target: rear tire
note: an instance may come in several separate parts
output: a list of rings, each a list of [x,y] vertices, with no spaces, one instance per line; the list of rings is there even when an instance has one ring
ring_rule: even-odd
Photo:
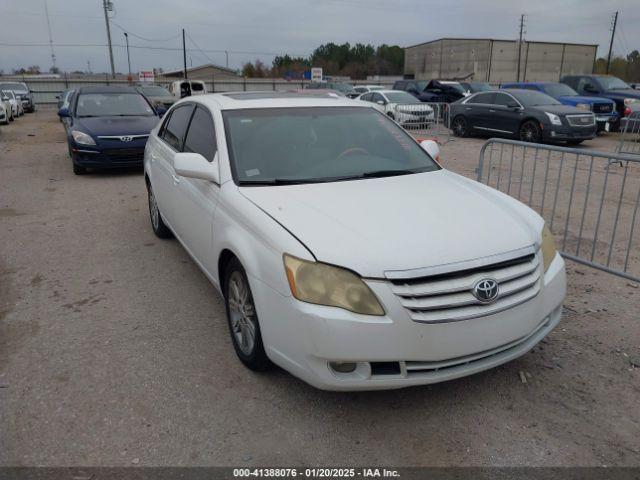
[[[264,349],[257,312],[245,270],[235,256],[229,262],[225,270],[223,290],[227,317],[231,336],[234,348],[238,357],[247,368],[256,371],[266,371],[272,367],[272,363],[267,356]]]
[[[534,143],[540,143],[542,138],[542,131],[540,127],[537,122],[532,120],[528,120],[523,123],[520,128],[519,133],[519,139],[522,141]]]
[[[147,184],[150,219],[153,231],[156,236],[163,239],[171,238],[173,235],[170,229],[164,223],[152,188],[150,184]]]
[[[453,118],[451,125],[451,129],[453,132],[454,136],[462,138],[469,136],[469,128],[467,119],[463,115],[459,115]]]

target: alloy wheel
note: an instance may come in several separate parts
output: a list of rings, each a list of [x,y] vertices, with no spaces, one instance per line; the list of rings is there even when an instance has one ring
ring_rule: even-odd
[[[152,189],[149,187],[149,208],[152,225],[154,230],[158,230],[159,226],[159,222],[160,216],[159,210],[155,196]]]
[[[228,300],[231,327],[234,338],[239,349],[246,355],[251,355],[254,349],[256,340],[256,312],[247,282],[241,273],[236,270],[231,275],[229,279]]]

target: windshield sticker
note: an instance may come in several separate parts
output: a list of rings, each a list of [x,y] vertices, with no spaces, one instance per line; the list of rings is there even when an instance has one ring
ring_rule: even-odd
[[[253,120],[251,119],[240,119],[240,123],[252,123]]]
[[[246,176],[249,177],[255,176],[260,174],[260,170],[258,169],[249,169],[251,170],[246,170],[245,173]]]

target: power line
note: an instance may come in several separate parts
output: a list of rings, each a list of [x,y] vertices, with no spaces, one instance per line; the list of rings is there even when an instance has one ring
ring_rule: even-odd
[[[147,38],[134,33],[120,25],[111,18],[111,23],[124,32],[131,36],[139,39],[144,41],[153,42],[165,42],[169,41],[174,40],[180,37],[180,33],[173,36],[165,38]]]
[[[202,52],[215,53],[223,53],[227,52],[232,54],[247,55],[254,55],[277,56],[283,55],[283,52],[273,53],[275,52],[252,51],[239,51],[215,49],[202,49],[201,54]],[[0,42],[0,46],[9,47],[48,47],[49,43],[22,43]],[[69,47],[107,47],[109,44],[92,43],[94,44],[66,43],[54,43],[53,45],[60,48]],[[130,48],[163,51],[182,51],[182,47],[160,47],[137,45],[130,45]],[[126,48],[126,45],[112,43],[112,47]],[[289,52],[290,55],[297,55],[302,56],[307,55],[307,53]],[[187,49],[187,51],[199,51],[196,49]]]

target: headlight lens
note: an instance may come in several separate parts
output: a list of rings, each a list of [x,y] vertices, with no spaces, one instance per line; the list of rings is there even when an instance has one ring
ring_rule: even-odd
[[[591,106],[589,104],[583,103],[578,103],[575,107],[581,110],[589,111],[591,110]]]
[[[627,106],[634,104],[638,102],[638,99],[632,98],[625,98],[624,101],[624,105]]]
[[[543,258],[544,269],[545,273],[548,269],[556,254],[555,240],[552,233],[549,229],[545,224],[542,231],[542,239],[541,250]]]
[[[89,135],[85,133],[78,131],[72,131],[72,136],[75,142],[79,144],[88,145],[96,145],[96,144],[92,137]]]
[[[284,259],[284,264],[287,277],[293,296],[300,301],[322,305],[339,307],[356,313],[379,316],[384,315],[384,310],[371,290],[358,276],[347,270],[321,263],[307,261],[285,254]]]
[[[550,123],[554,125],[563,125],[559,116],[552,113],[546,112],[545,113],[549,119]]]

